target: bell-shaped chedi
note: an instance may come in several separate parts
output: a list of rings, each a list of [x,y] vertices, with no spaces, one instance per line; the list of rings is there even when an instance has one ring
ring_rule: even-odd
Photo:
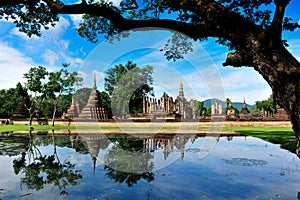
[[[86,107],[85,105],[78,117],[80,119],[92,120],[107,119],[107,115],[106,111],[102,106],[101,108],[101,103],[98,97],[97,92],[96,80],[96,76],[94,76],[94,83],[93,90],[92,88]]]
[[[25,108],[25,104],[27,100],[26,97],[21,97],[21,98],[18,103],[15,110],[12,115],[11,119],[13,120],[17,120],[24,119],[28,118],[29,116],[27,109]]]

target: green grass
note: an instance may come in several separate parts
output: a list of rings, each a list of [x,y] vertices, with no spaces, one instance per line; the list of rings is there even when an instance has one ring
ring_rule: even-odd
[[[35,130],[52,130],[52,129],[56,130],[69,129],[73,130],[77,128],[74,126],[62,126],[58,125],[53,127],[50,125],[42,125],[44,126],[38,125],[31,125],[33,126],[19,124],[15,124],[13,125],[4,125],[0,126],[0,132],[4,132],[19,131],[29,131],[32,126],[34,129]]]
[[[29,131],[31,126],[32,127],[36,130],[53,130],[51,129],[58,130],[64,130],[68,129],[73,130],[79,129],[80,130],[93,130],[97,129],[108,130],[120,130],[120,126],[118,125],[111,125],[91,126],[86,125],[80,126],[68,126],[56,125],[53,127],[50,125],[32,125],[32,126],[18,124],[15,124],[11,125],[0,125],[0,132],[19,131]],[[183,129],[193,129],[198,128],[195,126],[164,126],[166,125],[158,126],[160,125],[154,126],[136,126],[130,125],[128,126],[123,126],[128,130],[132,129],[139,130],[158,130],[162,128],[162,129],[167,130],[175,130],[180,128]],[[198,127],[200,128],[209,128],[207,127]]]
[[[295,153],[297,147],[297,143],[296,138],[294,133],[290,127],[224,127],[225,130],[231,130],[242,134],[249,135],[255,137],[260,138],[266,141],[270,142],[274,144],[280,144],[281,148],[288,150],[294,153]]]

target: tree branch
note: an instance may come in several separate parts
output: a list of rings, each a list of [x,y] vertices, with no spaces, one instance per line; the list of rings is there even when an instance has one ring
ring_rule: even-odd
[[[88,14],[102,17],[107,19],[111,21],[115,27],[119,29],[124,31],[133,29],[142,28],[159,27],[177,31],[183,33],[187,35],[195,40],[199,39],[199,35],[205,37],[209,36],[214,33],[210,31],[208,35],[208,31],[205,32],[206,25],[202,24],[195,24],[183,22],[178,21],[169,19],[154,19],[142,20],[126,19],[119,13],[115,7],[108,6],[104,4],[104,5],[80,4],[73,4],[71,5],[59,4],[51,0],[45,0],[45,1],[54,13],[61,14]],[[200,31],[194,31],[198,29]]]
[[[274,15],[273,20],[269,29],[269,32],[273,39],[278,42],[281,43],[282,32],[283,26],[283,20],[285,12],[286,6],[289,4],[290,0],[275,0],[274,2],[276,6],[275,14]]]
[[[227,56],[226,61],[221,65],[226,66],[240,67],[245,66],[253,66],[253,63],[251,59],[247,59],[249,56],[246,54],[239,52],[230,52],[232,53],[228,53]]]
[[[170,7],[180,7],[185,10],[195,13],[202,21],[194,22],[184,22],[174,19],[154,19],[140,20],[128,19],[122,16],[117,8],[113,6],[105,4],[86,4],[84,0],[82,3],[66,5],[60,2],[58,3],[52,0],[43,0],[49,7],[54,14],[88,14],[102,17],[109,20],[114,26],[116,28],[120,30],[127,30],[150,27],[159,27],[177,31],[185,34],[195,40],[210,37],[220,37],[230,41],[236,45],[245,40],[244,36],[249,32],[257,32],[261,31],[256,25],[243,17],[220,4],[210,0],[192,0],[184,2],[176,0],[170,2]],[[13,0],[15,1],[0,0],[0,6],[8,6],[22,4],[28,5],[33,3],[38,3],[40,0]]]

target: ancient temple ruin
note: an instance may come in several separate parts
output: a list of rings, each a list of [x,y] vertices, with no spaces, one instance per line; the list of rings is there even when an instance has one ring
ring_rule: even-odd
[[[77,118],[81,109],[80,108],[80,103],[79,105],[78,101],[75,101],[75,97],[73,94],[72,99],[72,101],[70,106],[65,115],[63,116],[69,119],[76,118]]]
[[[15,110],[13,113],[11,118],[12,120],[25,119],[28,117],[29,117],[29,115],[28,111],[25,107],[26,99],[26,97],[22,97],[19,101]]]
[[[247,105],[245,101],[245,97],[244,100],[242,108],[239,114],[239,118],[242,120],[248,120],[252,119],[252,116],[250,112],[247,107]]]
[[[108,116],[107,111],[101,104],[101,99],[99,99],[97,93],[96,78],[94,75],[94,81],[93,88],[90,93],[87,104],[81,109],[80,105],[76,100],[75,102],[74,95],[72,98],[72,102],[69,109],[67,111],[65,115],[65,117],[70,119],[75,118],[76,118],[80,120],[108,120]]]
[[[236,117],[235,110],[233,106],[231,101],[230,101],[227,108],[227,119],[235,119]]]
[[[143,113],[144,115],[148,115],[152,118],[156,118],[156,119],[161,117],[165,118],[182,119],[197,119],[196,109],[196,105],[195,100],[191,99],[189,104],[187,104],[187,100],[184,96],[183,86],[182,82],[180,82],[179,93],[175,100],[170,96],[166,93],[164,92],[161,98],[157,99],[154,97],[143,96]]]
[[[87,104],[81,111],[78,117],[79,119],[94,120],[104,120],[108,119],[107,113],[105,108],[101,107],[101,103],[99,99],[97,93],[96,78],[94,75],[94,83],[93,88],[91,91]]]
[[[211,113],[212,117],[214,115],[222,115],[222,104],[220,103],[216,100],[214,103],[215,104],[212,104],[211,109]]]

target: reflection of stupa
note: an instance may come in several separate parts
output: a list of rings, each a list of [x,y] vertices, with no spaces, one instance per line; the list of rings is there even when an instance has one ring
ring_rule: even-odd
[[[176,136],[175,140],[175,144],[176,148],[180,151],[180,157],[182,161],[184,157],[185,147],[186,143],[191,139],[192,141],[193,137],[192,139],[190,135],[179,135],[177,136]]]
[[[83,133],[85,134],[80,134],[80,139],[81,139],[83,143],[85,148],[88,149],[89,153],[90,153],[92,158],[94,171],[95,171],[96,163],[98,155],[101,149],[106,149],[110,143],[105,135],[94,135]]]

